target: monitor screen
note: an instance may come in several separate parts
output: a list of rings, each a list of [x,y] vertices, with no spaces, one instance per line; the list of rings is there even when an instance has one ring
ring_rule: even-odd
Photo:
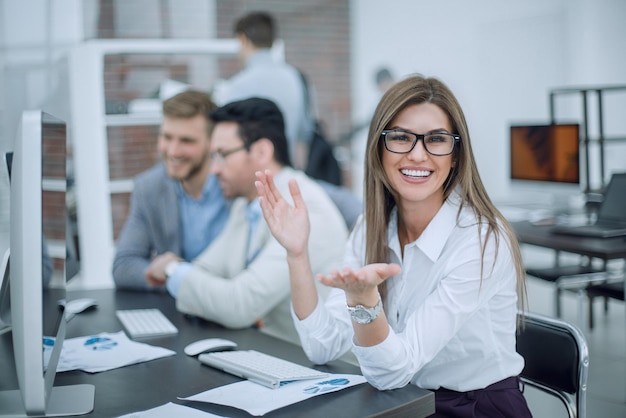
[[[575,184],[579,184],[580,180],[579,157],[579,124],[550,124],[548,125],[519,125],[510,127],[510,175],[512,180],[526,180],[530,181]]]

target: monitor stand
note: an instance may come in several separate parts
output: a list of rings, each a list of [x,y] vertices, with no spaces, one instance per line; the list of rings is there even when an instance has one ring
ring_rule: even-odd
[[[94,407],[94,403],[95,387],[90,384],[77,384],[79,385],[57,386],[53,387],[48,401],[48,405],[44,415],[38,415],[36,416],[51,417],[81,415],[87,414],[93,411]],[[25,412],[21,394],[19,390],[12,390],[10,391],[0,391],[0,417],[33,417]]]

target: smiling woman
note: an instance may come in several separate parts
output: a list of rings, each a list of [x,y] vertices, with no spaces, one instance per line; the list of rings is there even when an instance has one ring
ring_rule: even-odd
[[[294,207],[288,203],[274,185],[270,173],[258,173],[257,187],[263,212],[273,235],[286,248],[291,280],[293,316],[304,350],[312,362],[323,363],[336,359],[350,349],[356,354],[363,374],[371,384],[380,389],[393,389],[410,383],[436,391],[436,416],[496,416],[529,417],[530,413],[519,385],[519,375],[525,363],[515,347],[518,294],[523,306],[524,274],[518,245],[510,226],[490,202],[477,171],[463,112],[452,92],[437,79],[412,76],[396,84],[385,93],[375,112],[368,137],[365,176],[365,213],[349,239],[343,268],[316,278],[323,284],[334,288],[324,303],[318,298],[308,261],[307,241],[309,229],[306,206],[295,182],[290,189]]]
[[[417,239],[426,225],[435,215],[444,201],[444,183],[452,172],[453,162],[452,152],[458,135],[448,134],[452,129],[445,113],[441,108],[431,103],[422,103],[409,106],[399,112],[390,124],[395,129],[382,131],[386,152],[382,156],[385,173],[391,187],[398,195],[396,203],[401,211],[407,215],[419,213],[420,219],[411,226],[406,222],[406,216],[402,217],[405,228],[401,232],[401,247]],[[410,130],[429,133],[427,135],[413,134]],[[421,137],[422,143],[417,142]],[[418,184],[422,187],[413,187]]]

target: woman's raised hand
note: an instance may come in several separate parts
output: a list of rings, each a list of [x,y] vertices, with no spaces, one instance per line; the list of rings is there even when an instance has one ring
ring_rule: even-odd
[[[273,177],[268,170],[264,172],[255,172],[257,179],[255,183],[264,217],[272,234],[287,251],[289,255],[300,256],[307,250],[310,227],[308,212],[297,183],[293,178],[289,183],[289,189],[294,203],[292,207],[283,197],[274,184]]]

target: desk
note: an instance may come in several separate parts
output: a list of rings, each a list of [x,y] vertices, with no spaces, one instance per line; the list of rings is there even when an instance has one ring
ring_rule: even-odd
[[[511,222],[520,242],[543,247],[582,255],[601,259],[607,261],[613,259],[626,258],[626,241],[624,237],[608,238],[594,238],[570,236],[559,234],[554,234],[550,232],[551,226],[536,226],[528,221]]]
[[[218,337],[235,341],[240,349],[254,349],[305,365],[312,366],[300,347],[266,335],[254,329],[238,330],[229,330],[196,318],[187,317],[176,310],[174,301],[169,295],[163,294],[107,290],[70,292],[67,298],[92,297],[98,300],[98,308],[75,316],[67,327],[67,338],[105,332],[116,332],[123,328],[113,312],[118,309],[157,307],[180,329],[176,336],[146,339],[141,341],[175,350],[177,355],[95,374],[78,371],[57,373],[55,385],[64,385],[86,383],[95,385],[95,407],[89,417],[110,417],[152,408],[170,402],[176,402],[219,415],[233,417],[251,417],[247,412],[229,407],[197,402],[178,401],[176,397],[187,397],[220,386],[236,382],[241,379],[199,363],[197,359],[184,355],[183,348],[189,343],[203,338]],[[388,391],[379,391],[366,383],[337,392],[323,395],[268,413],[265,417],[327,417],[331,416],[354,417],[378,416],[393,417],[425,417],[434,413],[434,393],[409,385],[405,388]],[[11,333],[0,335],[0,369],[3,375],[0,381],[0,391],[17,388],[15,374],[11,365],[12,354]],[[341,361],[336,361],[316,368],[333,373],[345,373],[360,374],[358,367]],[[55,291],[48,291],[45,295],[45,309],[57,309]]]
[[[528,221],[511,222],[511,224],[516,233],[520,243],[533,245],[577,254],[600,259],[605,261],[617,259],[626,259],[626,239],[623,237],[607,238],[599,238],[581,237],[558,234],[554,234],[550,232],[550,227],[540,226],[536,226]],[[626,279],[623,284],[626,291]],[[626,263],[624,267],[626,275]]]

